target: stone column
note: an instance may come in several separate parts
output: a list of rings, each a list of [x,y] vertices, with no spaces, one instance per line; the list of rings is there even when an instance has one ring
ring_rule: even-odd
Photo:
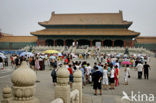
[[[11,103],[39,103],[39,100],[38,99],[34,97],[36,85],[35,87],[36,75],[36,74],[33,70],[28,67],[30,66],[28,66],[26,61],[23,61],[20,67],[13,72],[12,75],[11,80],[13,84],[12,88],[13,94],[13,101],[12,99]]]
[[[101,42],[101,46],[103,46],[103,39]]]
[[[70,103],[70,86],[68,85],[69,79],[69,72],[64,66],[58,70],[57,73],[57,84],[55,90],[55,98],[62,98],[64,102],[65,103]]]
[[[126,47],[126,41],[124,39],[124,47]]]
[[[11,87],[10,89],[7,85],[7,87],[3,88],[3,98],[1,102],[2,103],[10,103],[10,102],[12,98],[12,92]]]
[[[66,40],[64,40],[64,46],[66,46]]]
[[[90,47],[92,47],[92,39],[90,42]]]
[[[74,79],[73,88],[71,89],[75,90],[75,89],[79,90],[79,103],[82,103],[82,72],[80,70],[76,70],[73,75],[74,77]]]

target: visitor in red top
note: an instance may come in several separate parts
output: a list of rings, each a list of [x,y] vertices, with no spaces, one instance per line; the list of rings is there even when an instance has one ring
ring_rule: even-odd
[[[66,58],[64,62],[67,64],[68,64],[68,58]]]
[[[71,89],[72,88],[73,76],[73,72],[71,66],[70,64],[68,70],[70,74],[69,79]]]
[[[115,67],[115,73],[114,74],[115,78],[114,76],[115,82],[115,86],[118,86],[119,78],[119,70],[117,64]]]

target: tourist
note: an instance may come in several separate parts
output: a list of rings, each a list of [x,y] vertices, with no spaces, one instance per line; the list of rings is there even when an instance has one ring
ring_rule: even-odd
[[[116,60],[115,65],[117,65],[120,70],[120,67],[119,60]]]
[[[138,71],[138,79],[142,79],[143,66],[144,65],[140,62],[139,61],[136,67]]]
[[[35,61],[35,68],[37,74],[37,70],[41,69],[40,68],[38,57],[37,57]]]
[[[124,71],[125,71],[125,75],[124,79],[125,85],[128,85],[128,78],[130,78],[130,73],[129,72],[130,70],[129,65],[126,65],[126,67]]]
[[[20,63],[20,61],[19,56],[16,56],[15,63],[16,67],[14,68],[17,69],[19,67]]]
[[[113,66],[111,65],[110,78],[110,83],[111,85],[110,89],[115,89],[114,86],[114,76],[115,72]]]
[[[54,85],[55,86],[56,86],[57,80],[57,75],[56,71],[57,73],[57,69],[58,68],[54,67],[51,73],[52,81]]]
[[[119,80],[119,69],[117,65],[115,67],[114,80],[115,78],[115,86],[118,86]]]
[[[1,56],[0,58],[0,69],[4,70],[2,69],[4,69],[3,64],[3,60]]]
[[[103,64],[102,66],[100,62],[98,65],[99,66],[97,66],[100,72],[103,73]]]
[[[108,74],[107,76],[108,73],[107,66],[104,66],[103,75],[103,87],[104,89],[108,89]]]
[[[82,65],[80,68],[80,69],[82,73],[82,83],[84,87],[85,85],[85,77],[84,79],[85,75],[85,69],[83,68],[86,68]]]
[[[4,57],[5,66],[8,66],[8,57],[6,57],[5,59]]]
[[[91,72],[92,66],[91,68],[90,63],[87,63],[87,72],[88,78],[88,82],[91,83]]]
[[[151,71],[150,65],[149,67],[149,63],[148,65],[146,61],[143,67],[144,71],[144,79],[149,79],[149,68]]]
[[[87,63],[86,70],[86,83],[89,83],[89,76],[91,72],[91,67],[89,63]]]
[[[101,90],[100,91],[100,95],[102,95],[102,91],[101,84],[102,86],[101,82],[102,78],[102,74],[99,70],[98,67],[95,67],[95,71],[96,70],[92,75],[93,83],[93,89],[95,90],[95,94],[93,95],[97,95],[97,89]]]
[[[70,64],[68,69],[69,73],[70,73],[69,78],[70,87],[72,88],[73,78],[73,72],[71,66],[71,64]]]
[[[30,65],[31,63],[31,67],[34,71],[35,69],[35,60],[33,56],[31,61]]]

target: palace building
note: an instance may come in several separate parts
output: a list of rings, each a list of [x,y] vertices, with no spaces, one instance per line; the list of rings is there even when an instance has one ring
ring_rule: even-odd
[[[103,46],[109,46],[116,47],[114,46],[127,47],[143,47],[156,52],[156,36],[152,37],[146,36],[139,36],[140,34],[141,33],[137,32],[127,29],[132,25],[132,22],[123,20],[122,10],[117,13],[91,13],[69,14],[55,14],[55,12],[52,12],[52,14],[49,20],[50,21],[39,22],[38,24],[44,27],[45,27],[45,29],[30,33],[34,36],[16,36],[0,32],[0,50],[13,50],[22,48],[28,45],[30,46],[34,45],[34,46],[38,45],[53,46],[71,46],[75,41],[79,45],[97,46],[97,44]]]
[[[124,47],[128,46],[129,47],[133,47],[134,45],[134,41],[137,36],[141,33],[127,29],[132,25],[132,22],[123,20],[122,10],[118,12],[120,13],[90,13],[70,14],[55,14],[55,12],[53,12],[49,21],[39,22],[39,26],[40,25],[46,28],[35,32],[31,32],[31,34],[38,37],[37,45],[59,46],[71,46],[73,42],[77,43],[79,45],[97,46],[97,44],[101,46],[113,46],[111,47],[117,46]]]

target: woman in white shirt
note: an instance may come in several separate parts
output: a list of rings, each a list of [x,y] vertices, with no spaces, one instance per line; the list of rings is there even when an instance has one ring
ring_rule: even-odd
[[[127,65],[125,69],[125,75],[124,82],[125,80],[125,85],[128,85],[128,79],[130,75],[129,71],[130,71],[129,65]]]
[[[113,66],[111,66],[111,72],[110,70],[111,75],[110,76],[110,80],[111,88],[109,89],[114,89],[114,74],[115,72]]]
[[[103,87],[104,89],[108,89],[108,74],[107,76],[108,73],[107,66],[104,66],[103,75]]]

